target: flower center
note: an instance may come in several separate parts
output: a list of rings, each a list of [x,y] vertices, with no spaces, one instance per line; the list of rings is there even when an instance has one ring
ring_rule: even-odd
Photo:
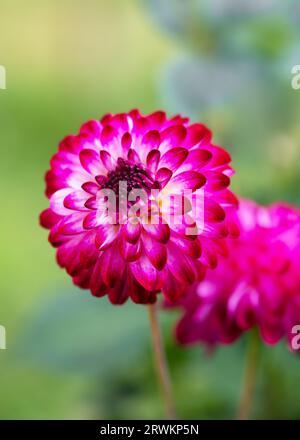
[[[116,168],[108,173],[106,179],[102,184],[102,188],[110,189],[114,191],[117,197],[119,194],[119,190],[120,182],[126,182],[127,186],[127,194],[134,189],[142,189],[148,192],[150,191],[154,181],[146,170],[141,165],[137,164],[133,164],[127,161],[122,158],[118,158]]]

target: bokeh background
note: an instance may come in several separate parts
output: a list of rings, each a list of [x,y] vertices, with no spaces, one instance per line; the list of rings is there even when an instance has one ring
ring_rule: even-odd
[[[47,204],[44,194],[43,175],[60,139],[67,134],[76,132],[82,122],[109,112],[126,111],[137,106],[145,113],[164,107],[170,114],[180,112],[209,125],[214,131],[216,141],[230,150],[237,173],[233,185],[238,194],[266,203],[281,199],[299,204],[300,166],[300,92],[291,88],[291,67],[300,63],[300,9],[298,0],[259,0],[248,2],[241,0],[44,0],[0,0],[0,62],[7,70],[7,90],[0,90],[1,204],[1,230],[0,323],[7,329],[7,350],[0,350],[0,419],[79,418],[162,418],[163,414],[152,363],[146,311],[144,307],[128,304],[121,307],[112,307],[105,298],[99,300],[72,286],[71,280],[55,265],[54,252],[47,243],[47,233],[38,226],[38,214]],[[234,418],[239,397],[248,335],[235,344],[208,354],[201,346],[183,350],[175,345],[171,330],[178,316],[178,311],[160,312],[179,415],[184,418]],[[300,359],[282,344],[275,347],[262,346],[252,418],[300,418]]]

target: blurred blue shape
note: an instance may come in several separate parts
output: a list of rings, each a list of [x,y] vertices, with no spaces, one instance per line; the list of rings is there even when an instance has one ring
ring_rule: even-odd
[[[161,87],[160,91],[164,102],[167,108],[173,112],[180,112],[194,118],[201,116],[206,112],[212,110],[217,110],[224,107],[229,104],[241,99],[241,95],[249,94],[249,90],[257,89],[264,73],[260,65],[248,60],[223,60],[216,58],[210,58],[187,55],[174,60],[166,67],[162,75]]]

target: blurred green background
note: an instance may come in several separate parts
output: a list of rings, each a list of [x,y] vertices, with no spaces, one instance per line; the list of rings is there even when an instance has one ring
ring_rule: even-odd
[[[0,418],[72,418],[162,418],[163,414],[152,363],[146,308],[130,304],[120,307],[112,307],[105,298],[99,300],[72,286],[71,280],[55,264],[54,251],[47,243],[47,233],[38,226],[38,213],[48,205],[44,195],[43,175],[60,139],[67,134],[76,132],[82,122],[109,112],[125,111],[137,107],[146,113],[164,107],[170,114],[180,112],[209,125],[214,131],[216,141],[230,150],[237,173],[233,185],[238,194],[264,202],[280,199],[299,203],[300,92],[291,88],[291,67],[300,63],[300,11],[297,1],[267,0],[248,2],[233,0],[85,0],[41,1],[0,0],[0,62],[7,70],[7,90],[0,90],[1,200],[1,233],[0,322],[7,330],[7,350],[0,350]],[[178,316],[177,311],[160,313],[179,413],[182,418],[234,418],[239,398],[247,336],[231,347],[224,347],[209,355],[200,347],[181,349],[174,344],[171,330]],[[300,360],[283,345],[262,348],[252,418],[300,418]]]

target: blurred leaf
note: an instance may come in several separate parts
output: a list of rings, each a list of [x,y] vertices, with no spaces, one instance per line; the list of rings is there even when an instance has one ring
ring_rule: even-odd
[[[111,305],[106,297],[101,299],[95,298],[87,293],[76,291],[60,295],[43,302],[29,318],[29,325],[23,329],[23,335],[19,338],[16,352],[30,362],[78,372],[100,374],[107,370],[117,370],[132,362],[145,342],[147,331],[147,317],[145,307],[129,303],[120,307]]]

